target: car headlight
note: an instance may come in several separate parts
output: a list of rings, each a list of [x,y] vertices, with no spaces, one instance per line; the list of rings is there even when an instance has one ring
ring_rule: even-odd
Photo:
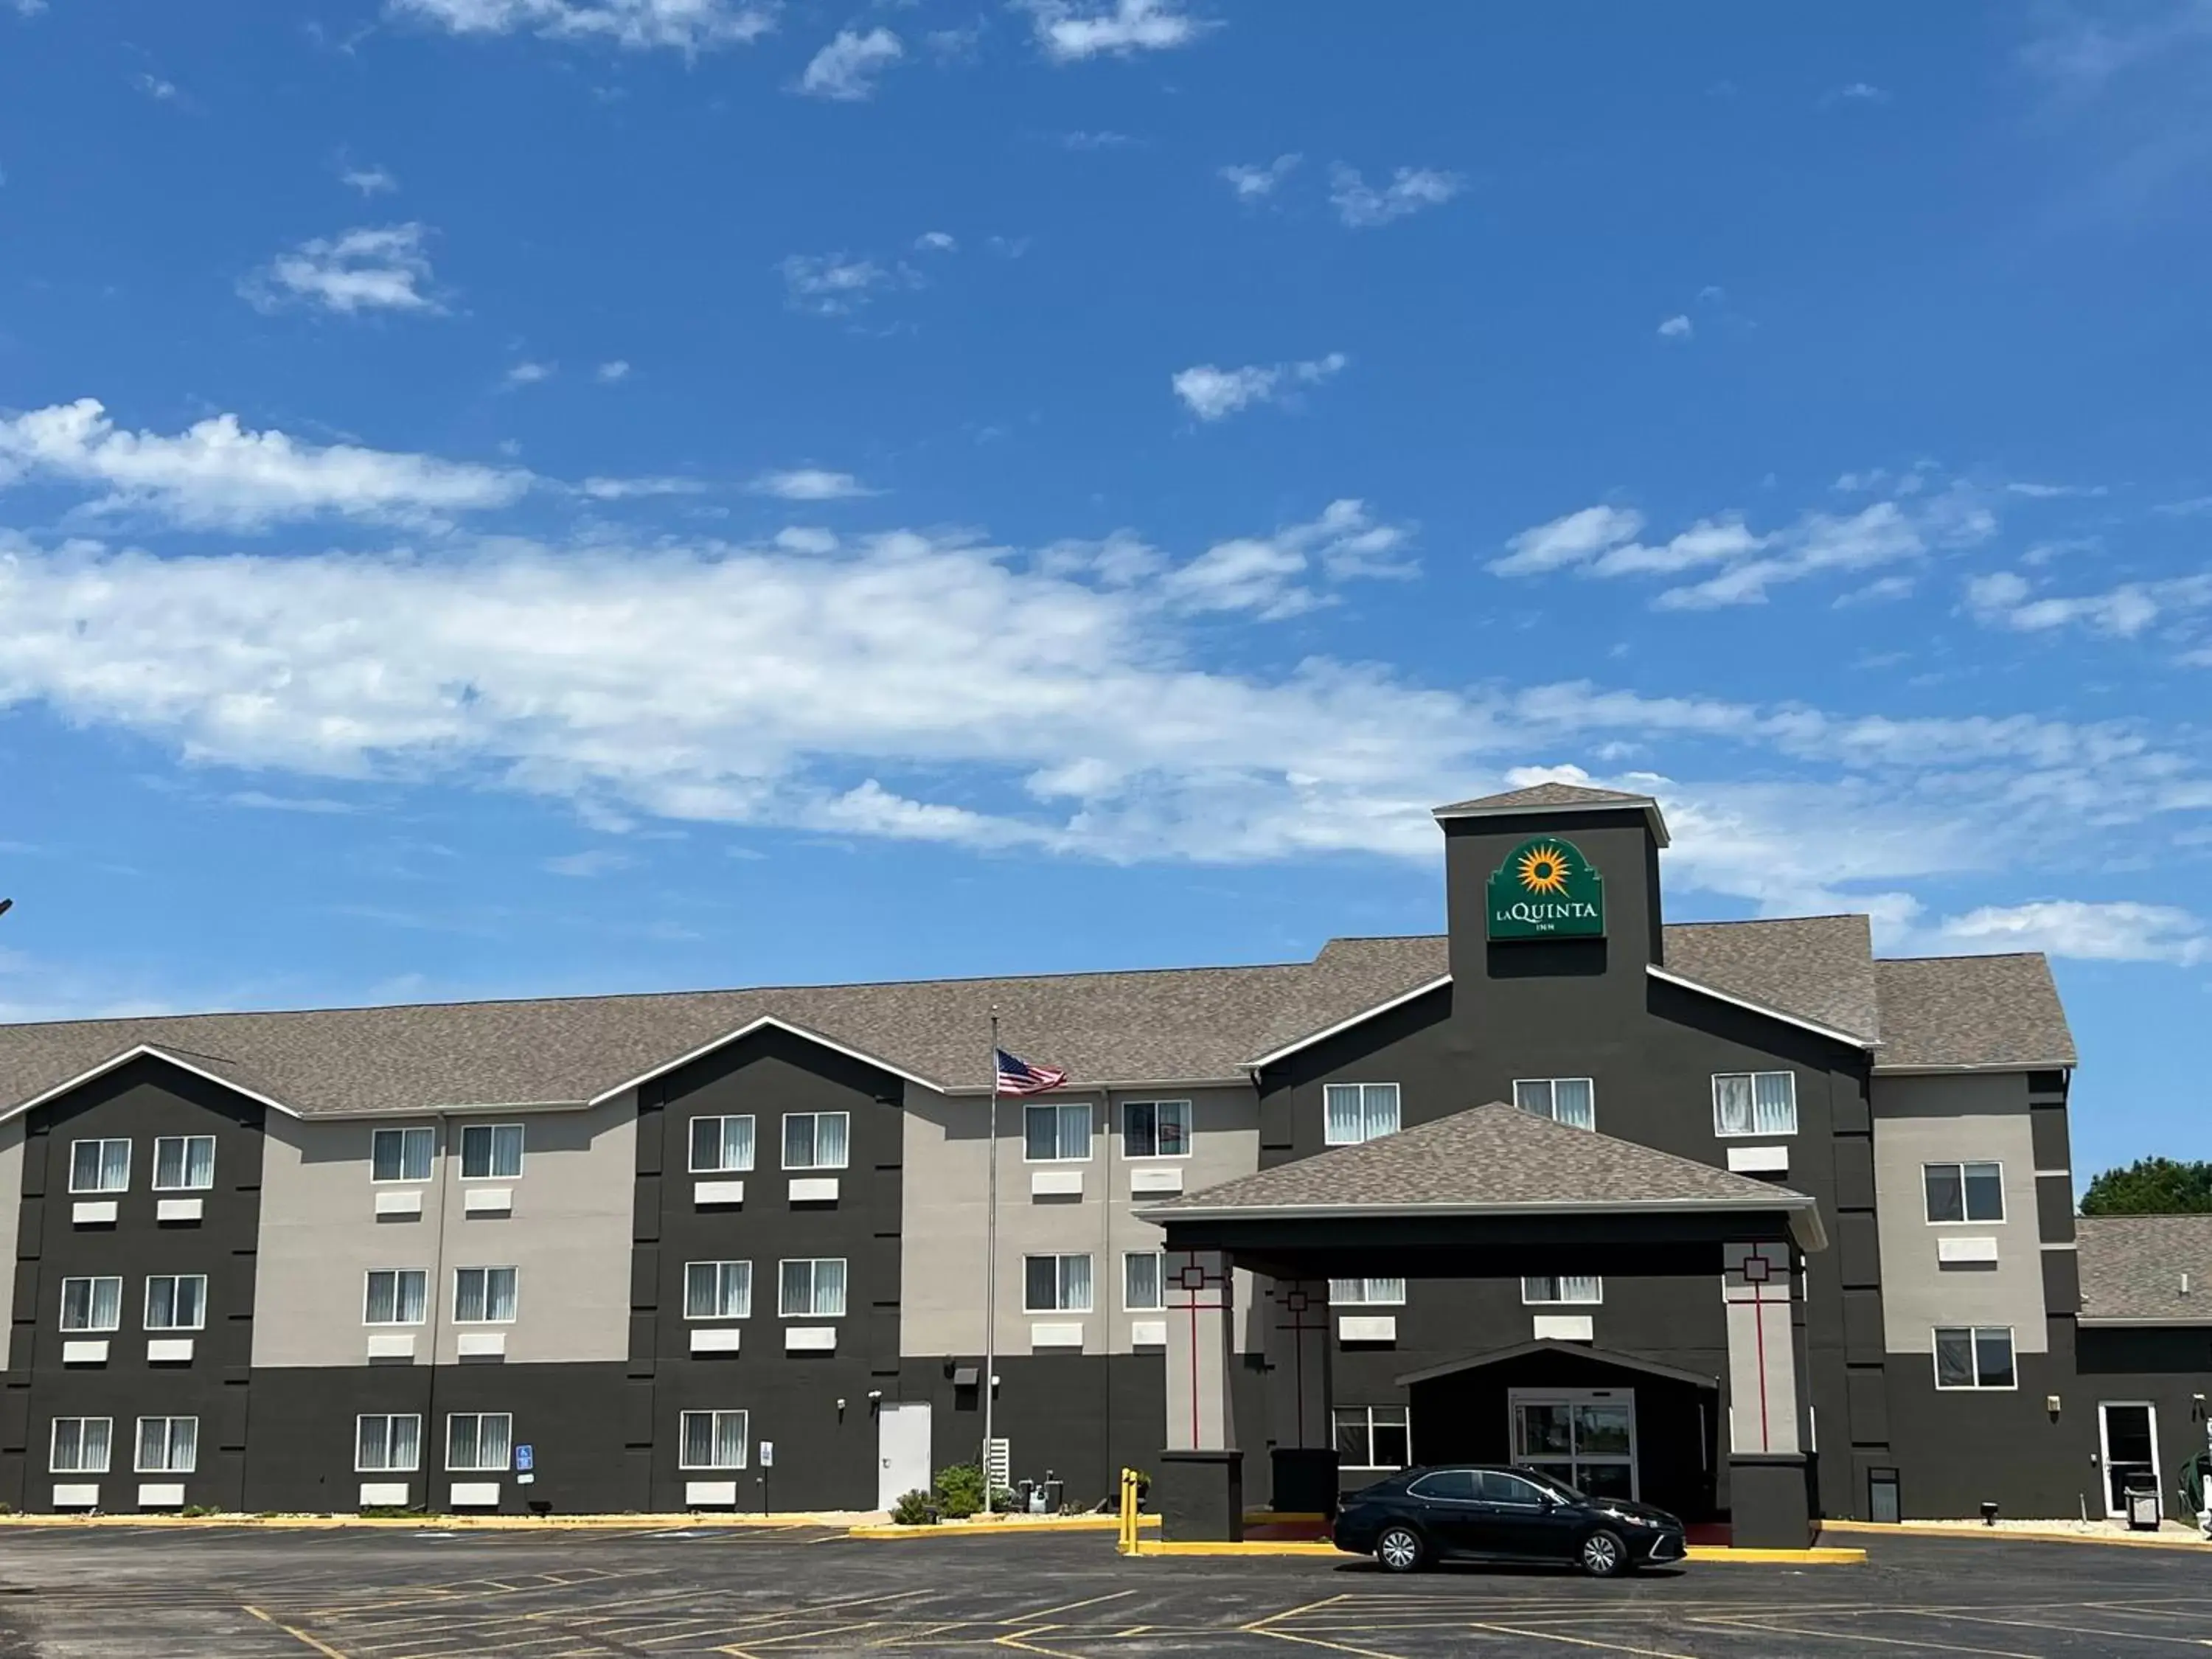
[[[1623,1524],[1637,1528],[1655,1528],[1660,1524],[1649,1517],[1626,1513],[1609,1507],[1601,1507],[1599,1512]]]

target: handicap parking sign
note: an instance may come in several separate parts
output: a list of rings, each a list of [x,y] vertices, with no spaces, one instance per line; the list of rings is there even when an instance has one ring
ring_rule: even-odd
[[[514,1449],[514,1467],[518,1473],[534,1472],[534,1448],[531,1443],[518,1444]]]

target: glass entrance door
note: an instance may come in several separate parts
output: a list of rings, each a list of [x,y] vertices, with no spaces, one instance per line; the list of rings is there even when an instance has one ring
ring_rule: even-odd
[[[1593,1496],[1636,1499],[1639,1494],[1636,1465],[1634,1390],[1626,1389],[1603,1390],[1512,1389],[1509,1395],[1514,1461],[1557,1478]]]
[[[2125,1493],[2130,1485],[2160,1487],[2154,1407],[2147,1402],[2103,1402],[2099,1406],[2108,1516],[2118,1516],[2126,1513]]]

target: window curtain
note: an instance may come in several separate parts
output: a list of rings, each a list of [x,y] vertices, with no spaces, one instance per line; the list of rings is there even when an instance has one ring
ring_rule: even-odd
[[[842,1169],[847,1166],[849,1116],[842,1113],[818,1115],[816,1119],[814,1166],[817,1168]]]
[[[1755,1132],[1753,1103],[1753,1080],[1747,1074],[1718,1075],[1714,1079],[1717,1133],[1724,1135],[1748,1134]]]
[[[411,1324],[422,1322],[425,1317],[427,1297],[427,1273],[418,1270],[402,1272],[396,1275],[397,1322]]]
[[[1062,1256],[1060,1261],[1060,1310],[1066,1311],[1090,1311],[1092,1307],[1092,1261],[1089,1255]]]
[[[1555,1120],[1563,1125],[1594,1130],[1595,1123],[1592,1081],[1584,1079],[1559,1079],[1553,1085]]]
[[[518,1272],[514,1267],[489,1269],[486,1274],[486,1319],[492,1322],[512,1322],[516,1315]]]
[[[814,1312],[821,1316],[842,1316],[846,1310],[846,1263],[842,1260],[826,1260],[815,1262],[814,1279]]]
[[[714,1462],[718,1468],[741,1468],[746,1465],[748,1415],[743,1411],[728,1411],[714,1413]]]
[[[714,1467],[715,1449],[714,1414],[708,1412],[684,1413],[682,1461],[684,1468],[702,1468]]]
[[[1786,1134],[1796,1132],[1796,1114],[1792,1073],[1763,1073],[1754,1076],[1757,1133]]]
[[[1132,1253],[1125,1255],[1125,1307],[1131,1310],[1157,1310],[1163,1308],[1163,1259],[1158,1253]]]
[[[120,1304],[122,1280],[118,1278],[100,1278],[94,1279],[92,1286],[90,1328],[97,1330],[112,1330],[119,1328]]]

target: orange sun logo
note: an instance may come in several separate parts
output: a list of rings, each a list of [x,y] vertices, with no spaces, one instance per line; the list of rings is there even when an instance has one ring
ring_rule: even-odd
[[[1565,854],[1557,847],[1541,846],[1528,849],[1520,858],[1517,873],[1521,884],[1529,891],[1542,895],[1556,895],[1565,891],[1568,878],[1568,866]]]

